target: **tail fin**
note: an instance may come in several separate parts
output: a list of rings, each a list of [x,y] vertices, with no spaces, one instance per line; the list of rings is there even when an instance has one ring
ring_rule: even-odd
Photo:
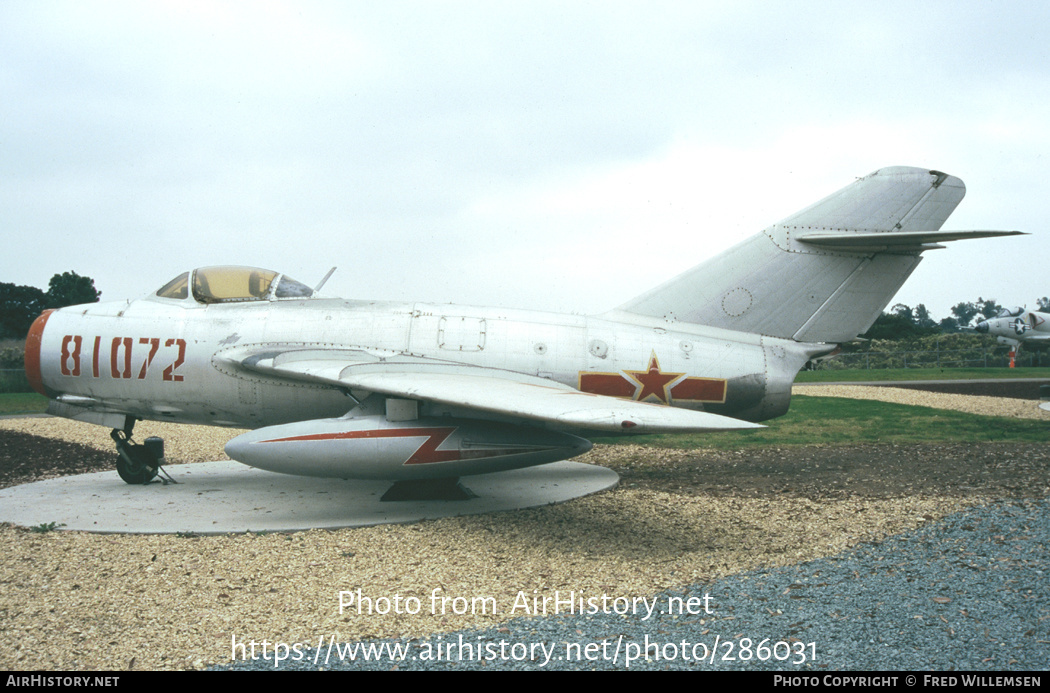
[[[619,307],[619,311],[809,342],[844,343],[867,330],[922,259],[919,254],[943,241],[1015,234],[1019,232],[983,231],[939,232],[940,228],[966,194],[962,180],[937,171],[907,167],[890,167],[874,172],[758,234],[752,238]]]

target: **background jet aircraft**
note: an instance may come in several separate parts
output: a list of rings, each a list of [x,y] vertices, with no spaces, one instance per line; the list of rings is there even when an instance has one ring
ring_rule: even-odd
[[[1050,344],[1050,314],[1034,311],[1026,311],[1022,306],[1002,309],[995,318],[979,322],[973,329],[977,332],[996,336],[998,342],[1009,345],[1010,367],[1014,366],[1016,355],[1022,343],[1033,345]]]
[[[805,363],[866,331],[919,263],[921,253],[945,241],[1013,234],[1018,232],[939,230],[966,192],[960,179],[928,169],[895,167],[879,170],[772,226],[739,245],[604,314],[591,317],[422,303],[387,303],[327,298],[284,274],[252,267],[208,267],[185,272],[141,300],[78,306],[44,313],[33,325],[26,344],[26,371],[35,389],[51,398],[50,413],[113,428],[119,474],[130,484],[152,480],[162,452],[130,441],[135,420],[144,419],[249,428],[225,447],[231,458],[263,469],[300,475],[401,480],[447,479],[561,460],[589,450],[588,434],[744,429],[787,412],[794,376]]]
[[[1027,311],[1021,307],[1002,309],[995,318],[979,322],[974,328],[977,333],[995,335],[1000,342],[1015,348],[1024,343],[1050,343],[1050,314],[1034,311]]]

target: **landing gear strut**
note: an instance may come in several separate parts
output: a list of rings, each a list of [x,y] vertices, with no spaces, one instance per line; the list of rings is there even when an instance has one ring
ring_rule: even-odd
[[[116,463],[118,474],[126,483],[137,485],[147,484],[156,477],[163,457],[163,440],[155,437],[148,438],[143,445],[130,442],[135,420],[132,416],[126,416],[124,429],[113,429],[110,434],[116,444],[118,453]]]

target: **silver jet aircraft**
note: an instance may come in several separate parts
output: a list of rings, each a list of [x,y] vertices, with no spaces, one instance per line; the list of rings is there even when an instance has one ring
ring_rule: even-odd
[[[1037,344],[1050,342],[1050,314],[1036,311],[1026,311],[1022,306],[1002,309],[995,318],[990,319],[979,322],[974,328],[976,332],[996,336],[998,342],[1009,345],[1014,353],[1022,343]]]
[[[163,457],[162,445],[131,442],[134,421],[144,419],[253,429],[226,444],[229,457],[260,469],[307,476],[401,480],[438,480],[541,464],[578,455],[591,448],[586,435],[713,431],[750,428],[787,412],[793,380],[806,361],[827,354],[866,331],[921,260],[920,254],[946,241],[1014,234],[1006,231],[940,231],[941,226],[965,195],[964,182],[941,171],[893,166],[872,173],[721,254],[606,313],[590,317],[481,307],[332,299],[284,274],[250,267],[207,267],[185,272],[140,300],[75,306],[43,313],[32,327],[26,343],[26,370],[33,387],[50,398],[49,413],[112,428],[119,474],[129,483],[149,483]]]

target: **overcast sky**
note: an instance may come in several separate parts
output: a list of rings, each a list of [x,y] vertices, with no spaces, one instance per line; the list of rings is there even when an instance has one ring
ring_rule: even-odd
[[[1033,307],[1037,297],[1049,295],[1050,117],[1050,3],[997,1],[817,2],[360,2],[144,2],[4,0],[0,4],[0,230],[0,281],[45,287],[52,274],[69,270],[92,277],[104,300],[139,297],[186,269],[210,264],[244,264],[276,269],[314,286],[333,264],[339,268],[324,292],[345,297],[465,303],[592,313],[609,309],[884,165],[913,165],[943,170],[965,180],[969,192],[944,229],[1018,229],[1033,236],[961,242],[930,254],[894,300],[947,316],[952,303],[982,297]]]

